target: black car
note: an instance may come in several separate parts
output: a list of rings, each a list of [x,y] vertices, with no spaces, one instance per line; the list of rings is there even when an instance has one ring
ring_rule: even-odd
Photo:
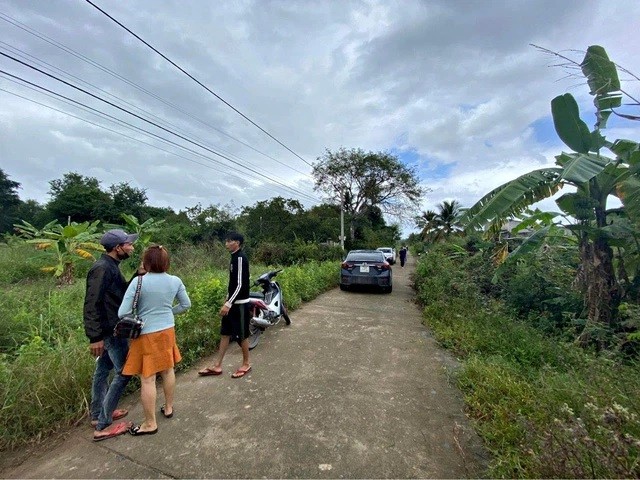
[[[341,265],[340,286],[341,290],[347,290],[353,286],[370,286],[377,287],[388,293],[392,291],[392,270],[390,265],[386,260],[383,252],[375,250],[352,250],[347,255]]]

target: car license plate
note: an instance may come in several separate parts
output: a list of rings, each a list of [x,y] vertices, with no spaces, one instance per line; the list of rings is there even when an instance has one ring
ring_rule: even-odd
[[[365,264],[364,264],[360,266],[360,272],[363,273],[369,273],[369,266]]]

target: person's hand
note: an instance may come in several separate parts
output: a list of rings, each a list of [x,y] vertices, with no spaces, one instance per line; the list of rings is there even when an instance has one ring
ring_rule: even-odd
[[[219,312],[220,315],[223,316],[227,315],[230,309],[226,304],[225,304],[224,303]]]
[[[99,341],[94,343],[90,343],[90,351],[92,356],[97,357],[101,356],[104,351],[104,342],[105,341],[101,340]]]

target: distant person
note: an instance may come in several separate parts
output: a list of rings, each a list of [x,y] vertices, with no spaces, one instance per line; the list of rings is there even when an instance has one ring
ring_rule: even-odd
[[[174,413],[175,364],[181,361],[181,355],[176,343],[174,315],[184,312],[192,305],[181,278],[167,274],[170,264],[169,254],[163,246],[151,246],[144,252],[142,262],[145,273],[130,283],[118,312],[119,317],[132,312],[135,293],[139,283],[142,281],[137,308],[137,314],[145,322],[139,337],[131,340],[128,355],[123,371],[124,375],[139,375],[141,382],[141,398],[145,419],[143,423],[131,427],[128,432],[134,436],[154,434],[158,431],[155,412],[156,398],[156,375],[160,373],[165,402],[160,411],[165,418],[172,418]]]
[[[113,421],[124,417],[128,414],[127,410],[115,409],[131,377],[123,376],[122,371],[128,351],[128,341],[113,336],[113,329],[118,320],[118,310],[127,288],[127,283],[119,268],[120,262],[128,258],[134,251],[133,243],[138,238],[138,234],[128,234],[122,230],[114,229],[106,232],[99,241],[106,251],[91,267],[87,275],[83,315],[85,332],[90,342],[90,352],[96,358],[96,362],[92,386],[92,398],[90,408],[91,425],[95,427],[93,439],[99,441],[126,433],[131,425],[130,421],[112,425]],[[108,381],[112,369],[114,373],[112,381]]]
[[[230,342],[234,341],[238,343],[242,349],[243,363],[230,377],[234,378],[240,378],[246,375],[251,369],[249,354],[249,323],[250,319],[249,308],[249,295],[250,287],[249,262],[242,250],[244,238],[240,233],[231,232],[226,236],[225,246],[231,255],[228,295],[226,300],[218,313],[222,316],[220,332],[221,338],[217,360],[212,368],[208,367],[198,372],[201,376],[221,375],[223,371],[222,365],[225,354]]]
[[[406,261],[407,255],[408,248],[407,250],[406,244],[404,247],[403,245],[399,252],[401,266],[403,269]]]

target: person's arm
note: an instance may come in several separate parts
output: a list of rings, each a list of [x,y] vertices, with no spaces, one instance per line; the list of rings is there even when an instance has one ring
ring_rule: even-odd
[[[236,287],[223,306],[227,306],[227,310],[230,309],[238,295],[241,290],[242,286],[243,268],[246,268],[243,264],[242,257],[238,255],[237,260],[237,270]]]
[[[129,283],[121,304],[118,310],[118,317],[131,313],[133,309],[133,302],[137,285],[140,280],[140,276],[138,276]]]
[[[86,293],[84,302],[83,315],[85,333],[91,343],[97,342],[103,339],[102,326],[102,316],[104,311],[102,307],[104,300],[104,287],[106,272],[104,268],[97,267],[91,270],[88,275],[87,280]]]
[[[191,302],[184,285],[179,278],[180,284],[175,298],[178,300],[178,304],[172,307],[173,314],[179,314],[185,311],[190,308]]]

